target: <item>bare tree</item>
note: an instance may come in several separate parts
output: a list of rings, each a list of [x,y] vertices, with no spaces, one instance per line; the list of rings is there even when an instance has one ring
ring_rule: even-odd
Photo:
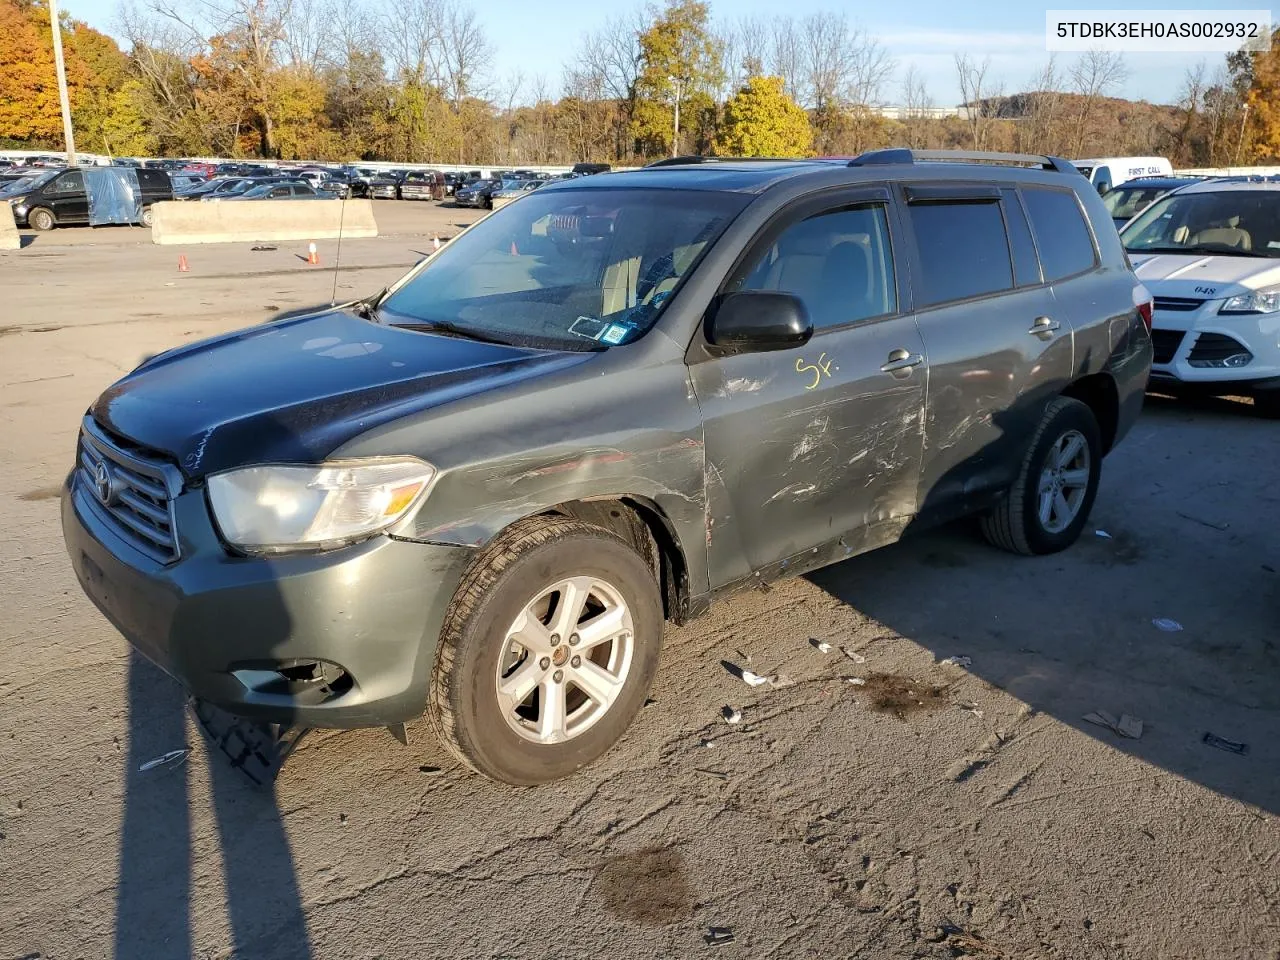
[[[600,92],[619,105],[613,122],[614,157],[619,160],[630,158],[632,151],[628,130],[637,100],[637,83],[643,64],[640,35],[647,26],[647,12],[638,6],[629,13],[611,18],[600,30],[583,36],[572,73],[580,85]]]
[[[311,72],[318,70],[324,58],[329,10],[323,0],[291,0],[288,12],[283,21],[283,44],[288,63],[295,68]]]
[[[984,101],[989,95],[987,75],[990,67],[990,58],[985,58],[979,63],[971,60],[968,54],[956,54],[954,60],[958,81],[962,96],[961,110],[967,122],[970,132],[971,145],[974,150],[984,150],[986,135],[986,125],[984,121]]]
[[[453,2],[447,7],[442,21],[441,42],[442,63],[444,70],[443,78],[446,96],[451,100],[456,110],[460,109],[464,98],[481,95],[485,76],[492,63],[493,49],[474,9],[459,2]]]
[[[928,146],[930,120],[929,113],[934,104],[928,92],[924,77],[914,64],[910,64],[904,74],[901,84],[901,97],[903,108],[902,118],[906,125],[908,145],[916,149]]]
[[[1042,70],[1031,80],[1031,92],[1024,112],[1025,122],[1023,128],[1028,138],[1019,146],[1028,152],[1057,154],[1065,151],[1066,145],[1062,127],[1063,101],[1062,81],[1055,54],[1051,54]]]
[[[763,74],[769,53],[770,36],[768,23],[760,17],[748,16],[740,16],[736,24],[736,31],[739,62],[744,78]]]
[[[444,5],[443,0],[385,0],[384,14],[386,51],[391,63],[401,78],[420,85],[440,83],[444,73],[442,60]]]
[[[769,61],[769,73],[783,78],[784,90],[793,100],[801,101],[802,93],[801,89],[803,68],[805,56],[802,37],[795,21],[789,17],[776,17],[770,26]]]
[[[1072,155],[1083,156],[1089,125],[1102,101],[1116,89],[1127,77],[1127,68],[1121,55],[1113,51],[1091,50],[1083,53],[1069,73],[1072,90],[1079,96],[1079,106],[1076,116],[1072,141]]]

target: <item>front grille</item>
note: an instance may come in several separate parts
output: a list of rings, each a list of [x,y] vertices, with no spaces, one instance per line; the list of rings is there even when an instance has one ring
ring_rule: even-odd
[[[117,533],[143,553],[160,563],[171,563],[179,557],[178,543],[173,520],[172,499],[181,487],[176,469],[142,448],[114,440],[87,417],[81,432],[79,446],[79,471],[84,490],[104,518],[111,522]]]
[[[1153,363],[1160,364],[1167,364],[1172,362],[1180,346],[1185,335],[1185,331],[1177,331],[1157,329],[1152,329],[1151,334],[1154,350]]]
[[[1214,333],[1203,333],[1198,336],[1187,361],[1194,367],[1237,367],[1247,365],[1252,359],[1252,355],[1246,347],[1230,336]],[[1227,362],[1230,357],[1232,362]]]
[[[1155,296],[1154,301],[1154,309],[1158,311],[1187,312],[1198,310],[1206,302],[1202,299]]]

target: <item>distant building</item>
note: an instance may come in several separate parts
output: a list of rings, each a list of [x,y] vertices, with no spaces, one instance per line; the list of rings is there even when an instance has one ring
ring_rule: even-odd
[[[899,120],[916,119],[943,119],[965,115],[966,109],[962,106],[947,107],[943,106],[911,107],[896,105],[888,105],[869,108],[872,112],[887,119]]]

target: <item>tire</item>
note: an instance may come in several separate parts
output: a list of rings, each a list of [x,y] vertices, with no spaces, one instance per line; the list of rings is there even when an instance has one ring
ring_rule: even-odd
[[[1102,448],[1100,429],[1092,410],[1081,401],[1060,396],[1049,405],[1027,451],[1016,479],[999,504],[981,519],[984,537],[994,546],[1021,555],[1045,555],[1065,550],[1077,540],[1086,524],[1097,493],[1101,470]],[[1067,469],[1058,473],[1058,479],[1084,480],[1082,486],[1063,489],[1063,501],[1074,508],[1069,522],[1063,523],[1065,512],[1051,506],[1050,523],[1043,520],[1042,486],[1047,471],[1054,472],[1049,455],[1074,450],[1077,437],[1088,459],[1084,465],[1077,456],[1068,462]]]
[[[453,599],[441,633],[428,712],[443,745],[468,767],[488,777],[513,785],[534,785],[566,777],[600,757],[624,734],[645,702],[659,659],[664,626],[662,599],[653,570],[631,546],[606,529],[572,519],[543,517],[517,522],[500,536],[471,564]],[[580,647],[576,631],[568,639],[554,634],[556,608],[527,618],[533,598],[554,596],[558,607],[567,593],[546,594],[571,576],[591,585],[584,593],[594,599],[606,586],[620,602],[605,607],[595,616],[627,617],[615,638],[592,648]],[[593,676],[622,676],[605,705],[589,698],[573,682],[584,659],[597,661]],[[520,674],[540,678],[523,701],[501,699],[500,683],[520,688]],[[555,726],[555,711],[543,712],[544,691],[562,691],[565,721]],[[540,652],[515,646],[517,629],[544,644]],[[591,616],[580,617],[584,642],[590,642]],[[538,742],[544,718],[548,728],[563,734]],[[572,654],[573,648],[584,651],[583,658]]]
[[[46,208],[38,207],[28,213],[28,223],[31,228],[38,231],[46,231],[54,229],[56,225],[56,220],[52,212]]]
[[[142,210],[141,215],[141,225],[147,228],[151,228],[153,224],[153,215],[151,207],[147,207]]]

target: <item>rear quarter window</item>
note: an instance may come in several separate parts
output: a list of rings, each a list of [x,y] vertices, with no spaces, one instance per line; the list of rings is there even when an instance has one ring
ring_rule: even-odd
[[[1073,191],[1043,187],[1023,187],[1022,193],[1038,248],[1045,281],[1050,282],[1066,278],[1093,268],[1098,261],[1092,235],[1087,225],[1079,202]]]
[[[1014,286],[1009,244],[1000,203],[994,199],[989,200],[932,202],[925,201],[909,203],[908,210],[919,256],[920,285],[919,302],[924,306],[971,298],[1010,289]]]

